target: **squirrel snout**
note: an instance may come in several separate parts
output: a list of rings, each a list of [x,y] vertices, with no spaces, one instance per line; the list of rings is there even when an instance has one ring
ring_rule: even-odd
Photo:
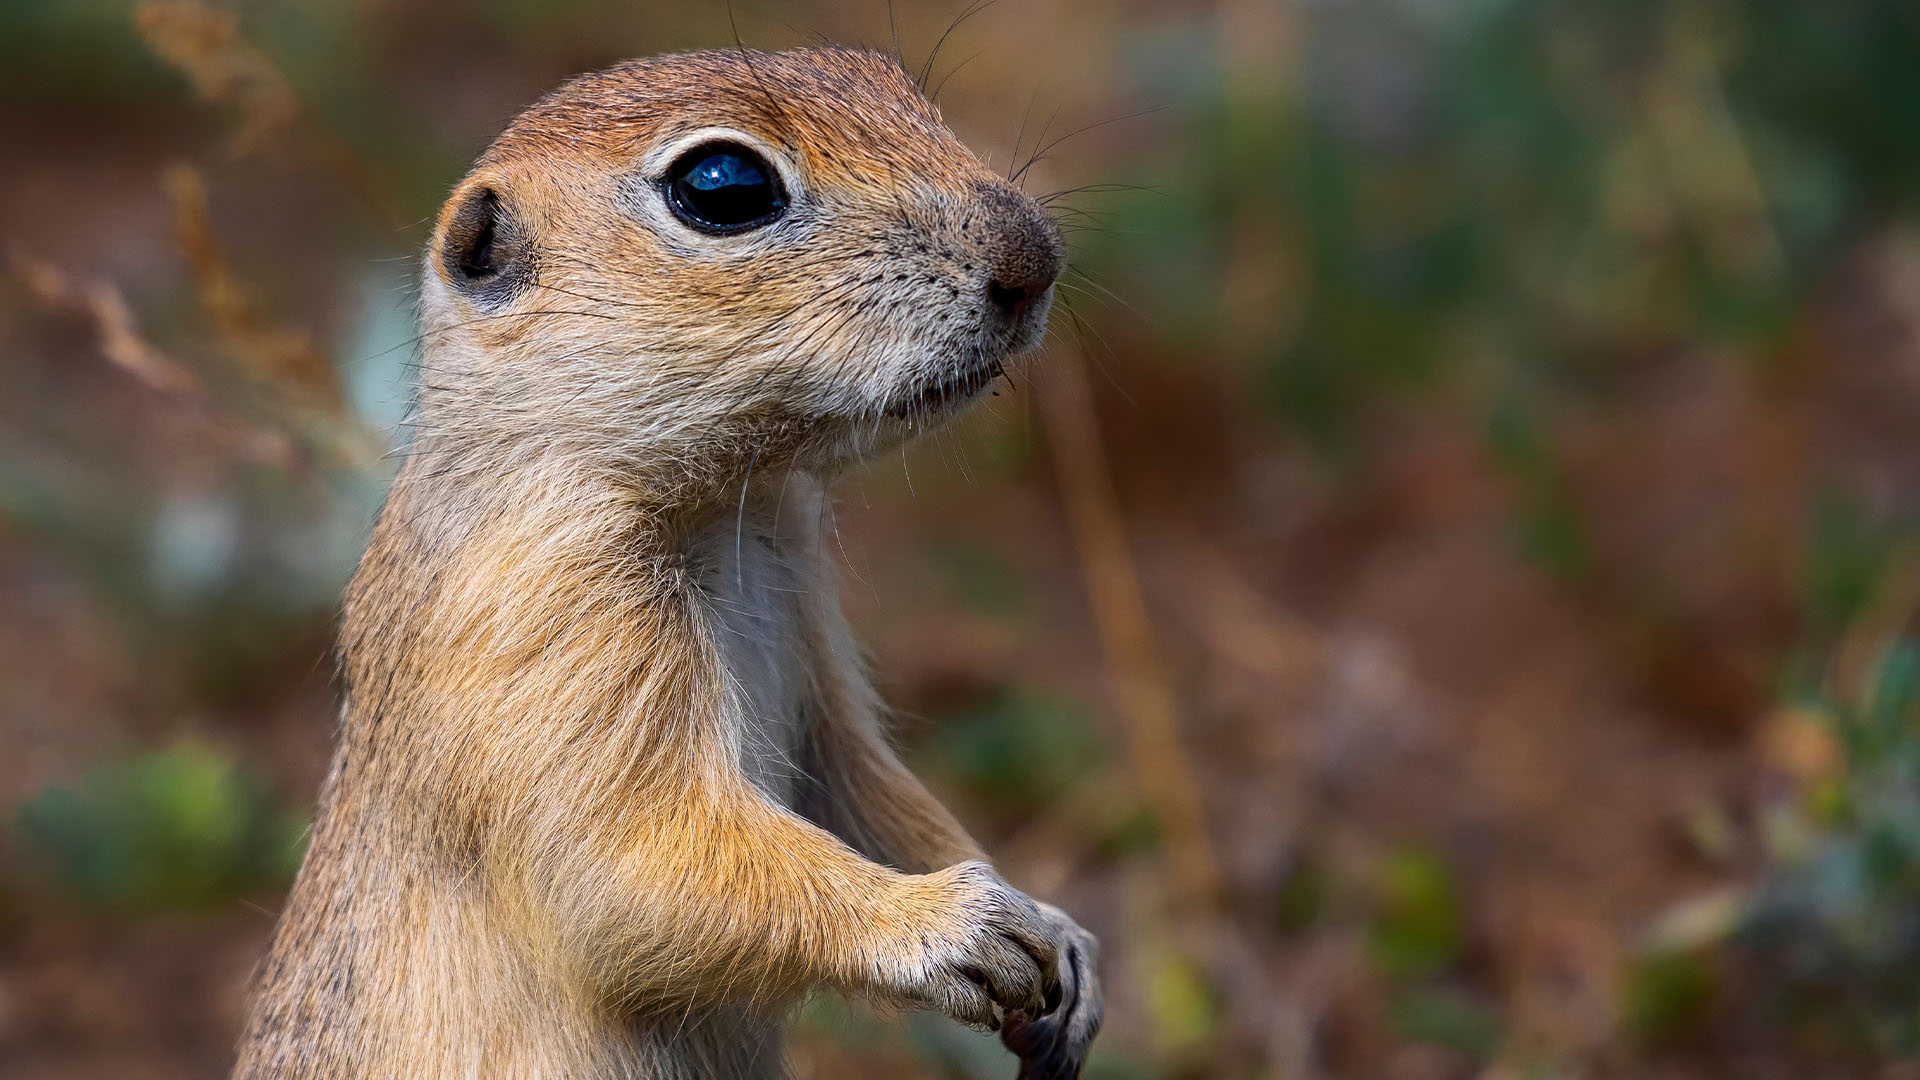
[[[1017,316],[1030,306],[1033,300],[1044,292],[1051,282],[1051,278],[1045,282],[1005,283],[996,279],[988,283],[987,291],[990,301],[1010,318]]]
[[[994,229],[987,254],[988,276],[986,295],[991,304],[1009,318],[1017,318],[1044,295],[1063,270],[1064,248],[1059,228],[1034,200],[1003,184],[981,184],[980,197]]]

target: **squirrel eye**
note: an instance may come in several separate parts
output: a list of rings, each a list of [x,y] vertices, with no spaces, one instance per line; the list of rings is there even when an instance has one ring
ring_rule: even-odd
[[[677,216],[695,229],[715,235],[737,234],[772,223],[788,205],[774,169],[758,153],[737,144],[723,143],[700,146],[679,157],[668,172],[664,184],[667,201]]]

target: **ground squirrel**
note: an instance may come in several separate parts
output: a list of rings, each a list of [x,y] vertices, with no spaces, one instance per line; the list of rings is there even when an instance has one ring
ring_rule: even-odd
[[[1064,246],[1048,215],[963,148],[897,61],[872,53],[830,48],[778,53],[717,50],[630,62],[568,82],[516,118],[457,186],[439,218],[421,276],[424,356],[414,441],[346,596],[340,645],[344,712],[310,847],[257,982],[237,1077],[761,1077],[781,1074],[778,1017],[795,996],[823,987],[1004,1029],[1027,1077],[1075,1076],[1101,1016],[1091,935],[1003,882],[962,828],[894,756],[838,605],[836,568],[822,546],[823,482],[847,463],[906,439],[966,405],[1040,338]]]

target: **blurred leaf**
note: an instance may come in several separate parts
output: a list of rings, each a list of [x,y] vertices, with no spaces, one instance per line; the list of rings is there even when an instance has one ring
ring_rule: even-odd
[[[297,868],[305,826],[299,818],[274,811],[228,756],[196,743],[184,742],[170,748],[98,769],[70,787],[51,787],[19,804],[15,815],[20,829],[32,846],[53,866],[62,884],[84,900],[104,906],[138,909],[208,907],[257,887],[285,884]]]
[[[1858,501],[1838,492],[1829,492],[1820,499],[1814,510],[1806,546],[1805,585],[1806,605],[1820,628],[1830,632],[1850,622],[1873,595],[1889,552],[1889,540]]]
[[[1157,849],[1162,839],[1159,824],[1149,808],[1143,804],[1135,807],[1119,818],[1118,822],[1095,839],[1092,849],[1103,859],[1120,860]]]
[[[1068,703],[1025,688],[1003,692],[944,721],[931,749],[935,766],[953,776],[966,792],[984,805],[1019,814],[1032,814],[1057,800],[1098,767],[1105,754],[1083,711]]]
[[[1434,1045],[1455,1051],[1481,1063],[1490,1059],[1500,1047],[1501,1035],[1499,1019],[1489,1007],[1462,993],[1443,990],[1420,990],[1402,993],[1393,999],[1390,1008],[1390,1023],[1397,1036],[1408,1041]]]
[[[1272,905],[1275,925],[1285,934],[1300,934],[1312,928],[1325,913],[1331,888],[1329,877],[1319,860],[1303,856],[1293,860],[1281,884],[1275,891]]]
[[[950,592],[966,606],[982,614],[1011,621],[1027,613],[1032,589],[1015,568],[996,552],[974,543],[953,542],[936,546],[928,554],[946,581]]]
[[[1156,1041],[1161,1046],[1175,1050],[1203,1045],[1212,1035],[1221,1013],[1217,992],[1197,966],[1183,957],[1170,952],[1160,956],[1151,968],[1147,983],[1148,1006]]]
[[[1629,1034],[1642,1044],[1658,1044],[1671,1041],[1698,1029],[1704,1018],[1710,999],[1712,984],[1707,970],[1693,954],[1677,951],[1654,951],[1635,958],[1627,972],[1623,985],[1621,1010],[1622,1022]]]
[[[1911,976],[1920,959],[1920,730],[1915,713],[1920,654],[1912,641],[1898,640],[1879,648],[1879,658],[1849,697],[1833,692],[1797,709],[1803,723],[1817,721],[1839,737],[1845,753],[1819,755],[1820,768],[1803,772],[1799,796],[1764,806],[1760,821],[1769,865],[1739,928],[1740,955],[1765,973],[1754,991],[1784,1016],[1848,1052],[1886,1061],[1920,1052],[1920,992]],[[1830,549],[1866,550],[1878,545],[1855,543],[1860,534],[1848,525]]]
[[[1910,721],[1914,719],[1916,701],[1920,699],[1920,650],[1913,642],[1895,642],[1887,649],[1880,663],[1868,707],[1868,723],[1893,738],[1905,733],[1910,740],[1914,734]]]
[[[1524,398],[1510,394],[1488,421],[1485,437],[1491,457],[1512,484],[1516,523],[1522,557],[1565,581],[1578,578],[1587,571],[1590,560],[1586,527],[1562,471]]]
[[[1378,868],[1376,905],[1368,937],[1368,955],[1374,970],[1391,977],[1410,979],[1430,977],[1453,967],[1465,949],[1466,933],[1463,907],[1455,874],[1444,858],[1432,850],[1408,846],[1389,853]]]
[[[1749,900],[1745,890],[1729,887],[1671,905],[1654,920],[1646,935],[1652,949],[1661,954],[1678,953],[1723,942],[1737,930],[1748,914]]]

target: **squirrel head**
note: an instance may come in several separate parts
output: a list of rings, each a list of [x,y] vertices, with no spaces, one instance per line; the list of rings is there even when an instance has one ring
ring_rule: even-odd
[[[935,107],[895,61],[874,53],[825,47],[788,52],[710,51],[628,62],[566,83],[521,114],[480,158],[443,208],[428,252],[421,305],[428,346],[422,427],[607,455],[630,463],[668,462],[696,477],[733,475],[742,460],[826,469],[906,438],[978,397],[1011,358],[1038,344],[1064,255],[1060,230],[1038,204],[984,166],[946,127]]]

